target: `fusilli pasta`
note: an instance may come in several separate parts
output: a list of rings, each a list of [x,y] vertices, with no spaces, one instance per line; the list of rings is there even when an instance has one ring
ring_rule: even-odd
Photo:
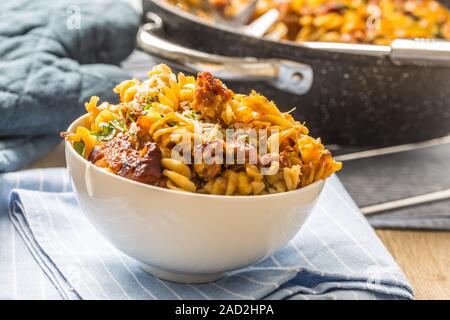
[[[63,134],[81,155],[96,165],[116,174],[145,183],[185,192],[195,192],[219,195],[257,195],[289,191],[306,186],[316,181],[325,179],[341,168],[341,163],[334,161],[330,153],[319,140],[309,136],[307,128],[288,113],[280,111],[274,102],[253,91],[248,95],[234,93],[208,72],[200,73],[197,78],[180,73],[176,76],[167,65],[158,65],[149,72],[149,80],[127,80],[113,88],[122,101],[116,105],[105,102],[98,105],[99,97],[93,97],[85,105],[89,118],[90,127],[77,127],[76,132]]]

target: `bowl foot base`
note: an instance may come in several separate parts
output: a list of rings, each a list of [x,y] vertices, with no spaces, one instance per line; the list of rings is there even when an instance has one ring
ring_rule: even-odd
[[[206,283],[212,282],[221,278],[225,275],[225,273],[205,274],[194,274],[182,273],[174,272],[158,268],[148,265],[140,263],[140,266],[144,271],[158,278],[174,282],[195,284]]]

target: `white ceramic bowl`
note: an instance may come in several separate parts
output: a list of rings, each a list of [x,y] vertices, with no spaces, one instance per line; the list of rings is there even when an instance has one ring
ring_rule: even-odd
[[[301,189],[289,192],[257,196],[218,196],[180,192],[139,183],[107,172],[93,165],[78,154],[73,148],[70,143],[66,142],[66,160],[73,185],[83,211],[94,226],[111,243],[126,254],[140,262],[143,269],[157,277],[177,282],[196,283],[210,282],[223,276],[225,272],[251,265],[267,257],[286,244],[299,230],[310,213],[324,186],[324,181],[319,181]],[[68,130],[73,132],[78,125],[86,125],[87,116],[83,116],[72,123]]]

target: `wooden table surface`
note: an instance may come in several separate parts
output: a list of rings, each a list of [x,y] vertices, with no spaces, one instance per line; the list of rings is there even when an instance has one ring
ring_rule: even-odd
[[[415,291],[415,295],[416,299],[450,299],[450,232],[422,231],[384,230],[377,230],[377,234],[408,277]],[[64,166],[63,144],[59,144],[49,155],[34,163],[31,168]]]
[[[377,230],[378,235],[386,246],[394,258],[398,263],[410,281],[415,292],[416,299],[450,299],[450,232],[426,231],[383,230]]]

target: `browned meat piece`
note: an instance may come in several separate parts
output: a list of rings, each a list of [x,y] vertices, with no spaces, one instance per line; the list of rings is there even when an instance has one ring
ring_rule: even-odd
[[[123,163],[122,167],[117,173],[118,175],[137,181],[149,184],[157,185],[161,184],[162,171],[161,166],[161,152],[159,148],[154,142],[149,142],[145,145],[146,151],[142,157],[138,152],[136,156],[133,152],[133,157],[127,161]]]
[[[290,158],[288,152],[282,151],[281,153],[280,151],[279,159],[280,167],[282,168],[286,167],[290,168],[292,166]]]
[[[196,152],[202,152],[202,163],[194,163],[194,170],[201,179],[208,181],[212,179],[218,175],[221,171],[221,164],[215,163],[216,150],[223,150],[223,143],[220,141],[210,141],[212,142],[205,143],[201,145],[196,147]]]
[[[127,159],[129,159],[128,162],[133,161],[137,157],[138,153],[134,145],[130,140],[130,136],[119,135],[106,142],[102,151],[103,155],[103,159],[106,163],[107,166],[112,172],[117,173],[123,167],[124,163],[127,163]]]
[[[92,150],[89,156],[88,160],[93,163],[95,163],[99,160],[104,157],[104,154],[101,146],[99,145],[95,145]]]
[[[131,140],[129,136],[119,135],[104,144],[103,149],[99,150],[94,148],[90,158],[91,161],[100,166],[109,168],[115,174],[137,181],[154,185],[163,186],[165,181],[162,179],[161,158],[162,156],[159,148],[154,142],[147,142],[142,150],[137,151],[135,142]]]
[[[198,74],[196,82],[196,88],[192,105],[192,107],[195,111],[199,111],[203,117],[209,120],[216,121],[220,115],[226,103],[231,100],[233,93],[232,91],[225,87],[219,79],[214,78],[212,74],[208,72],[202,72]]]

